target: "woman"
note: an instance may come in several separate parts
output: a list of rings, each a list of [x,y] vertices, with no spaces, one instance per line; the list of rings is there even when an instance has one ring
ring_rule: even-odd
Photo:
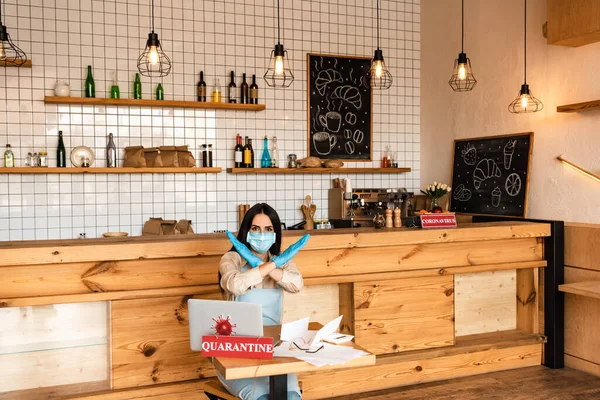
[[[280,325],[282,312],[282,291],[298,293],[303,288],[303,280],[300,272],[291,260],[306,243],[310,235],[305,235],[281,254],[281,225],[279,217],[275,210],[266,203],[260,203],[249,209],[242,222],[236,239],[230,232],[226,232],[233,245],[232,249],[222,257],[219,267],[221,287],[227,300],[262,304],[263,318],[263,325]],[[225,380],[221,375],[217,373],[219,380],[229,392],[246,400],[264,400],[268,398],[269,390],[268,376],[252,379]],[[288,379],[288,399],[301,399],[300,392],[296,375],[289,374]]]

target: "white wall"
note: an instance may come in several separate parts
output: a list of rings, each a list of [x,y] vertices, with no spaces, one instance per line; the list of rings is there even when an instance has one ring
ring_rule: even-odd
[[[289,89],[267,89],[260,79],[260,103],[266,103],[267,111],[258,113],[127,107],[93,107],[44,105],[44,95],[51,95],[57,79],[68,79],[75,97],[80,95],[88,64],[93,65],[97,97],[106,96],[113,70],[118,70],[122,97],[129,97],[137,59],[147,38],[149,22],[149,0],[5,0],[4,20],[12,36],[33,60],[33,69],[0,68],[0,112],[0,144],[12,143],[20,167],[28,151],[48,150],[53,166],[58,130],[63,130],[68,151],[79,144],[91,147],[100,159],[97,164],[101,167],[107,133],[114,132],[119,149],[129,145],[159,146],[188,144],[196,153],[202,143],[213,143],[217,150],[215,164],[224,168],[232,166],[235,134],[251,136],[260,155],[263,135],[278,136],[281,158],[290,153],[306,156],[306,52],[373,57],[375,1],[343,0],[282,0],[282,41],[291,57],[296,80]],[[85,231],[90,238],[108,231],[126,231],[134,235],[140,234],[143,222],[152,216],[193,219],[196,232],[211,232],[217,229],[237,229],[237,204],[265,201],[273,205],[289,225],[302,219],[299,207],[306,194],[311,194],[318,208],[317,218],[327,217],[327,192],[333,175],[280,176],[248,175],[235,176],[224,173],[217,175],[176,174],[156,175],[0,175],[0,240],[72,238]],[[218,75],[223,88],[230,70],[235,70],[239,86],[241,73],[263,75],[275,38],[275,2],[268,0],[157,0],[156,25],[164,49],[172,59],[175,69],[163,82],[166,99],[194,99],[199,70],[204,70],[209,87]],[[414,168],[412,173],[401,175],[350,175],[355,187],[407,187],[410,191],[419,188],[420,0],[382,1],[382,49],[396,81],[391,90],[374,94],[373,137],[373,166],[379,166],[382,148],[388,144],[395,150],[401,166]],[[149,98],[159,80],[142,79],[144,97]]]
[[[532,114],[518,115],[508,113],[507,106],[517,95],[523,80],[523,0],[465,0],[465,51],[470,58],[478,84],[472,93],[454,93],[447,83],[451,73],[453,61],[460,51],[460,1],[422,0],[422,94],[421,177],[423,184],[434,180],[450,182],[453,139],[531,131],[535,132],[530,188],[529,217],[598,223],[600,219],[600,208],[597,200],[600,195],[600,185],[556,161],[559,154],[597,174],[600,168],[598,124],[600,120],[599,110],[577,114],[556,113],[556,106],[598,99],[600,96],[600,43],[574,48],[547,45],[542,35],[542,25],[546,20],[546,0],[528,0],[528,65],[527,80],[534,95],[544,102],[544,111]]]

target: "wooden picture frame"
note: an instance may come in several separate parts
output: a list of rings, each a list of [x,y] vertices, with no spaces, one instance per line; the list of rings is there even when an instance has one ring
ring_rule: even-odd
[[[372,161],[373,134],[372,129],[372,112],[373,102],[372,90],[367,80],[367,74],[370,69],[371,59],[366,57],[332,55],[307,53],[307,155],[325,159],[333,159],[352,162],[367,162]]]
[[[516,133],[454,140],[453,152],[452,178],[449,210],[464,215],[490,215],[511,218],[526,218],[528,210],[530,175],[534,141],[534,132]],[[473,198],[476,194],[485,201],[486,196],[479,193],[482,186],[475,186],[476,179],[480,185],[489,178],[504,181],[499,194],[490,193],[491,207],[486,206],[491,212],[478,212],[468,211],[469,207],[465,207],[464,202],[472,203],[465,197]],[[484,146],[484,142],[489,147],[490,143],[494,142],[494,149],[490,150],[486,148],[482,149],[486,156],[482,158],[476,158],[471,165],[472,153],[478,154],[478,146]],[[473,180],[473,187],[465,187],[468,173],[462,176],[459,174],[471,166],[473,171],[473,176],[467,179],[469,183]],[[486,168],[490,166],[497,173],[486,171],[476,177],[475,173],[483,161]],[[506,148],[511,138],[516,138],[516,146],[510,154],[506,153]],[[522,213],[505,211],[500,207],[513,207],[512,203],[517,205],[515,207],[522,208]],[[510,178],[516,177],[519,183],[519,190],[515,193],[510,193],[508,188],[515,189],[514,181],[509,182]],[[514,159],[517,167],[511,168],[513,161],[513,157],[520,157],[526,155],[527,161]],[[461,152],[462,162],[456,159],[462,145],[463,150]],[[502,203],[502,198],[509,200],[512,204]],[[522,196],[519,191],[522,186],[524,190]],[[505,143],[503,148],[498,147],[501,143]],[[504,158],[499,158],[501,153]],[[500,183],[494,190],[500,187]],[[481,209],[481,203],[477,206]],[[526,145],[527,149],[522,147]]]

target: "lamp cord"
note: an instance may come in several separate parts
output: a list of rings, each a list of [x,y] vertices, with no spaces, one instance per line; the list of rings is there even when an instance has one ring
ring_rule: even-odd
[[[464,0],[462,0],[462,40],[461,49],[461,53],[464,53]]]
[[[281,1],[277,0],[277,15],[278,33],[278,46],[280,43],[280,2]]]
[[[155,26],[154,25],[154,0],[152,0],[151,3],[152,4],[151,9],[151,19],[152,29],[152,33],[154,33]]]
[[[527,30],[526,32],[527,26],[527,0],[524,0],[524,82],[526,85],[526,80],[527,66],[526,68],[527,60]]]
[[[380,43],[379,30],[379,0],[376,1],[377,5],[377,41],[377,49],[379,50]]]

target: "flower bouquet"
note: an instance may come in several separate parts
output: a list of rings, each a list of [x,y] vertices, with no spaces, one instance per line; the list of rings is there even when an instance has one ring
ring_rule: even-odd
[[[442,207],[439,204],[439,199],[447,194],[451,191],[451,187],[445,184],[434,182],[433,185],[427,185],[425,191],[421,190],[421,192],[430,199],[432,200],[431,205],[431,212],[438,213],[442,213],[443,211]]]

